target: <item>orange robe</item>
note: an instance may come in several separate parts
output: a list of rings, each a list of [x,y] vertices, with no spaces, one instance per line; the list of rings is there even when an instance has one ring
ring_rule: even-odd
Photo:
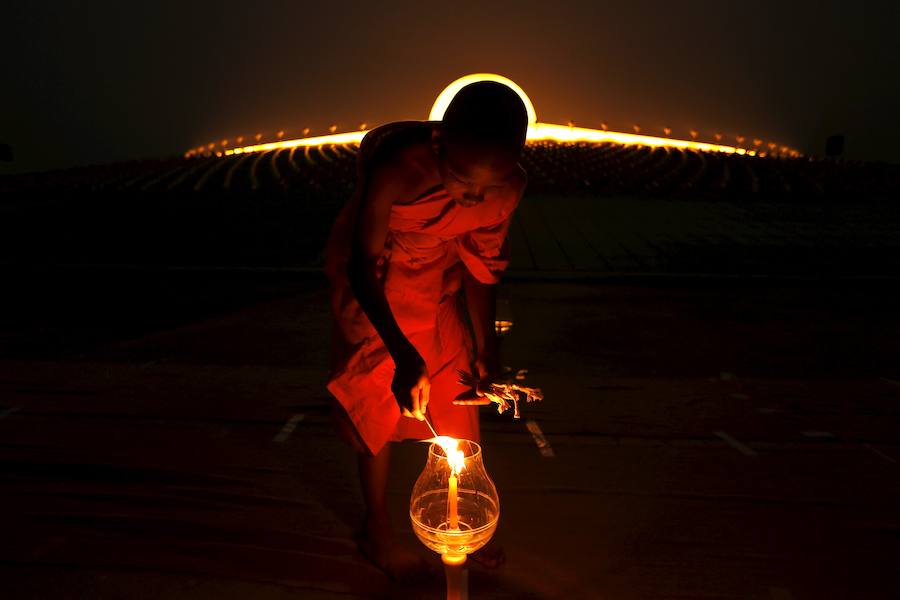
[[[479,441],[478,407],[452,405],[452,400],[467,388],[459,384],[457,369],[469,371],[474,357],[473,342],[459,301],[464,268],[482,283],[496,284],[510,261],[506,235],[519,198],[488,200],[468,209],[455,202],[442,186],[436,186],[410,204],[394,204],[390,214],[387,239],[376,271],[398,326],[424,359],[432,383],[427,413],[438,434]],[[373,454],[378,453],[386,442],[433,437],[425,423],[401,415],[399,407],[390,388],[394,373],[394,361],[349,287],[346,269],[359,200],[357,195],[343,207],[331,230],[325,253],[325,270],[331,284],[331,307],[335,322],[328,389],[344,409],[360,439]]]

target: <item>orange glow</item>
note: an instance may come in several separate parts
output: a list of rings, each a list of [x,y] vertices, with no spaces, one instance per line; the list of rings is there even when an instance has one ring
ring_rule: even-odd
[[[690,130],[690,140],[669,137],[672,131],[669,127],[662,128],[666,137],[658,137],[640,134],[641,128],[637,123],[633,127],[634,133],[609,131],[606,122],[601,123],[601,130],[576,126],[571,120],[568,125],[561,125],[538,122],[534,106],[521,87],[503,76],[487,73],[477,73],[457,79],[441,91],[434,103],[428,118],[432,121],[440,121],[453,96],[464,86],[477,81],[496,81],[507,85],[519,95],[525,105],[528,117],[527,141],[581,142],[631,144],[656,147],[658,146],[706,151],[732,153],[751,156],[764,156],[764,153],[748,151],[742,148],[720,144],[723,135],[717,132],[714,136],[716,143],[698,142],[699,133],[694,128]],[[357,131],[336,133],[337,125],[332,125],[328,128],[330,135],[307,137],[311,129],[307,127],[302,130],[303,138],[281,139],[283,132],[279,132],[279,141],[261,143],[262,133],[255,134],[256,144],[225,149],[224,155],[237,154],[330,144],[359,144],[366,133],[367,123],[362,123]],[[211,143],[207,149],[191,150],[186,155],[206,152],[210,154],[216,145]],[[796,150],[785,147],[781,153],[800,156]],[[752,143],[758,148],[763,144],[762,140],[755,138]],[[745,136],[737,136],[737,143],[741,144]],[[769,146],[773,149],[777,147],[774,143]],[[236,139],[242,144],[243,137]]]
[[[513,321],[507,320],[495,319],[495,330],[498,335],[501,335],[508,332],[513,326]]]

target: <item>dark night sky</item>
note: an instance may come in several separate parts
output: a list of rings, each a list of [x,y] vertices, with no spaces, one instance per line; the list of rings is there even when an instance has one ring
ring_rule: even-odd
[[[848,157],[899,161],[900,53],[900,10],[893,0],[874,2],[757,1],[605,2],[334,2],[264,1],[44,2],[19,0],[6,5],[2,38],[4,63],[0,141],[12,144],[17,161],[0,164],[0,173],[176,154],[194,145],[254,131],[297,130],[305,126],[320,134],[333,122],[343,130],[400,119],[423,119],[442,86],[464,74],[481,71],[498,72],[518,82],[532,98],[540,121],[596,126],[604,120],[617,130],[639,122],[647,131],[669,126],[682,136],[691,128],[772,139],[821,154],[827,134],[845,132]]]

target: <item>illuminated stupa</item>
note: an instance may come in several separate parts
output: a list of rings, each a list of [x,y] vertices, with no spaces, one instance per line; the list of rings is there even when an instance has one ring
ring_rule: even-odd
[[[436,99],[428,116],[429,121],[440,121],[447,106],[460,88],[477,81],[495,81],[507,85],[518,94],[526,106],[529,123],[527,138],[529,142],[547,141],[566,142],[606,143],[676,148],[754,156],[770,155],[799,157],[800,153],[795,149],[772,142],[765,144],[758,138],[750,138],[752,148],[721,144],[721,134],[714,134],[715,142],[696,141],[697,131],[692,131],[690,140],[639,134],[637,126],[635,133],[628,133],[597,129],[539,122],[533,103],[522,88],[504,76],[488,73],[475,73],[457,79],[444,88]],[[369,130],[364,126],[358,131],[335,133],[336,127],[332,126],[328,135],[283,140],[284,131],[279,131],[275,141],[261,142],[261,134],[255,135],[254,144],[242,145],[243,137],[233,148],[228,139],[223,139],[218,145],[214,142],[188,150],[184,156],[209,155],[226,156],[237,154],[310,146],[320,146],[328,144],[358,144]],[[737,136],[736,140],[739,144],[747,140],[747,136]]]

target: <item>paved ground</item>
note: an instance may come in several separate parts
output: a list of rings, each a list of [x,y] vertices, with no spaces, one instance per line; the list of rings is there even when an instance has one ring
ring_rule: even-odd
[[[544,196],[528,192],[517,210],[509,235],[512,259],[509,273],[536,278],[650,274],[753,275],[802,277],[881,276],[900,273],[900,204],[886,202],[856,202],[852,198],[814,203],[796,199],[723,201],[573,195]],[[344,198],[319,198],[297,195],[208,194],[166,195],[89,194],[71,197],[64,196],[0,206],[0,264],[88,264],[306,268],[320,265],[325,236]]]
[[[529,194],[518,208],[510,234],[512,270],[526,274],[534,272],[568,275],[643,273],[785,275],[793,276],[878,275],[897,272],[900,262],[900,240],[896,233],[900,224],[900,208],[888,203],[857,204],[850,201],[842,203],[688,201],[633,197],[545,196]]]
[[[505,364],[530,370],[531,381],[545,389],[546,401],[525,407],[524,420],[483,412],[485,460],[502,499],[501,529],[509,563],[497,573],[471,569],[471,598],[574,598],[884,599],[900,597],[900,443],[900,322],[897,293],[886,284],[718,284],[594,285],[505,281],[500,290],[516,324],[503,342]],[[102,272],[10,276],[0,318],[0,573],[6,598],[440,598],[440,582],[414,589],[393,587],[357,554],[349,538],[362,510],[350,452],[337,441],[326,416],[324,381],[327,322],[323,285],[315,276]],[[422,445],[400,445],[389,490],[397,524],[411,538],[405,512],[413,480],[424,462]],[[524,424],[528,418],[539,423],[555,454],[542,457]]]

